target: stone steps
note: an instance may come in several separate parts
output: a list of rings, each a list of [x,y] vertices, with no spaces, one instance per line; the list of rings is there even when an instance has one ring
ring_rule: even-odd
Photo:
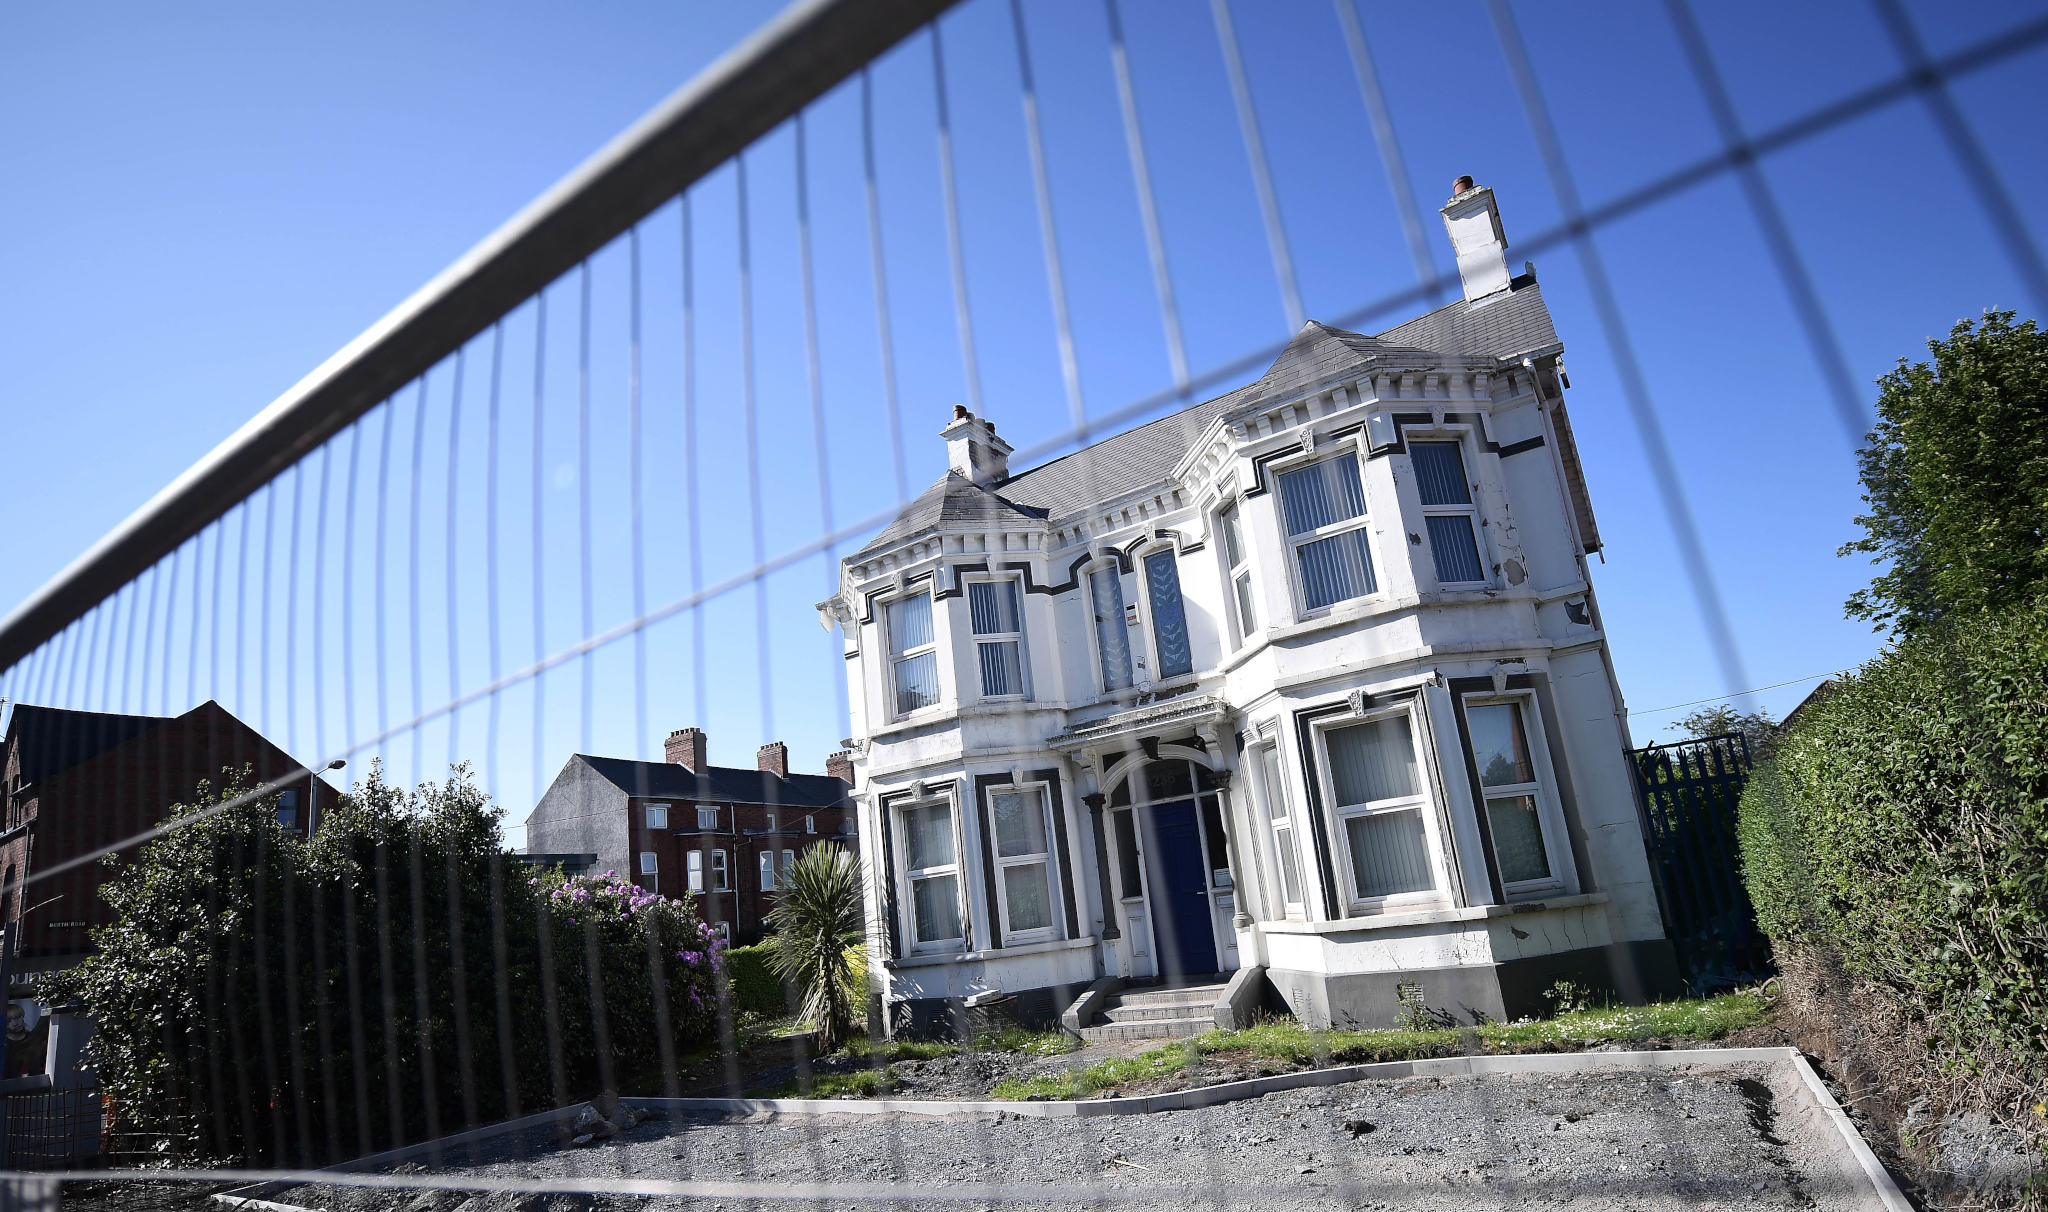
[[[1080,1029],[1082,1037],[1090,1041],[1185,1038],[1214,1028],[1214,1004],[1223,995],[1223,983],[1158,987],[1135,986],[1109,998],[1100,1009],[1095,1022]]]

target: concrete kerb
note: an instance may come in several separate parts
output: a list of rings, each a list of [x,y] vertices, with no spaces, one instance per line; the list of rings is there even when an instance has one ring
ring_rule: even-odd
[[[374,1170],[422,1160],[439,1163],[456,1150],[536,1127],[557,1127],[569,1123],[584,1103],[580,1102],[565,1108],[556,1108],[486,1125],[412,1145],[367,1155],[326,1167],[312,1173]],[[213,1200],[237,1208],[290,1208],[294,1206],[271,1204],[266,1197],[306,1183],[296,1181],[271,1180],[216,1194]],[[625,1100],[629,1102],[661,1102],[677,1100]]]

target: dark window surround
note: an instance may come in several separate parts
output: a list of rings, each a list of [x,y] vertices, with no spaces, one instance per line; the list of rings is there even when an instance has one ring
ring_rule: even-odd
[[[1581,893],[1593,892],[1597,887],[1582,840],[1584,831],[1564,752],[1547,674],[1516,674],[1508,676],[1505,689],[1532,691],[1555,784],[1568,847]],[[1494,856],[1490,830],[1484,809],[1484,792],[1471,751],[1464,699],[1467,694],[1497,694],[1490,676],[1448,679],[1459,736],[1459,746],[1483,843],[1489,878],[1496,903],[1507,903]]]
[[[1054,855],[1061,887],[1064,915],[1065,939],[1081,938],[1076,903],[1060,773],[1056,768],[1025,771],[1027,782],[1045,784],[1053,827]],[[974,776],[975,803],[985,890],[994,948],[1005,946],[999,917],[995,883],[997,865],[994,857],[992,832],[987,823],[986,809],[990,789],[1015,785],[1012,775],[1006,773]]]

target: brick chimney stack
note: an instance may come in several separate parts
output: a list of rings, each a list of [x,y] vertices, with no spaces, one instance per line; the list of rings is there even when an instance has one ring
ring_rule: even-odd
[[[855,782],[854,768],[850,750],[841,750],[828,755],[825,762],[825,774],[829,777],[836,777],[850,784]]]
[[[668,762],[680,765],[694,772],[703,772],[708,766],[708,737],[702,729],[695,727],[687,727],[670,733],[665,742],[665,757]]]
[[[757,770],[785,778],[789,775],[788,750],[786,743],[775,741],[759,747],[757,751]]]

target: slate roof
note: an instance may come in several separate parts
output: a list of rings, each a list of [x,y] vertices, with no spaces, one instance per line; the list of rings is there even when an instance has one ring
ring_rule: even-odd
[[[63,772],[171,721],[165,717],[111,714],[21,704],[15,705],[7,731],[8,741],[18,748],[20,781],[26,786]]]
[[[1512,360],[1557,348],[1560,343],[1533,275],[1514,278],[1509,290],[1474,304],[1461,299],[1372,337],[1309,320],[1256,382],[1139,426],[984,488],[953,472],[924,492],[851,559],[859,559],[949,522],[1037,521],[1063,516],[1164,480],[1214,419],[1261,399],[1288,395],[1356,365],[1379,359],[1396,365],[1439,363],[1449,358]]]
[[[758,770],[712,766],[698,773],[678,764],[603,757],[578,754],[578,758],[606,780],[630,795],[709,803],[733,803],[815,809],[852,808],[850,784],[834,776],[798,773],[782,777]]]

